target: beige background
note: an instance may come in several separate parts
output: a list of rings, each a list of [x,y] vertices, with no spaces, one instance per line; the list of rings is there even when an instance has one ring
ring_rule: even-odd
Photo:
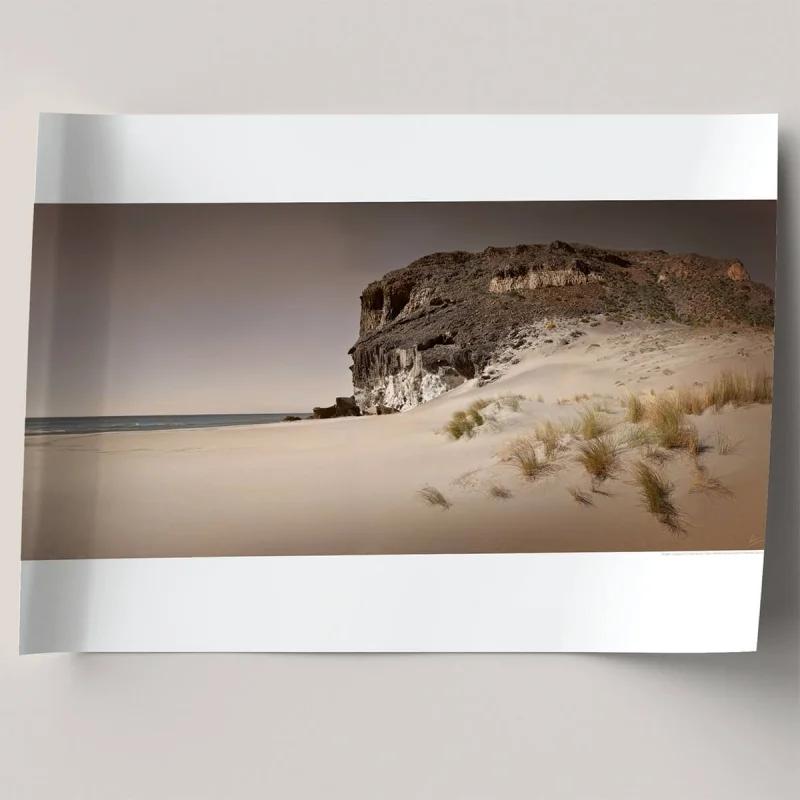
[[[798,94],[800,7],[795,0],[606,0],[457,0],[250,2],[227,0],[143,0],[131,6],[97,0],[0,2],[0,263],[2,269],[0,362],[7,373],[0,417],[0,644],[0,796],[21,800],[268,798],[544,798],[548,800],[782,798],[796,793],[799,710],[798,551],[800,460],[800,280],[797,273],[800,176],[800,98]],[[155,112],[778,112],[782,115],[774,454],[760,652],[731,656],[154,656],[16,657],[22,430],[36,115],[38,111]]]

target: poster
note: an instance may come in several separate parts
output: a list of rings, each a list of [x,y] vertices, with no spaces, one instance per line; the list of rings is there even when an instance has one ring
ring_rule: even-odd
[[[756,649],[765,534],[773,380],[777,127],[775,115],[703,116],[439,117],[431,116],[159,117],[42,115],[33,232],[22,548],[22,651],[473,651],[720,652]]]

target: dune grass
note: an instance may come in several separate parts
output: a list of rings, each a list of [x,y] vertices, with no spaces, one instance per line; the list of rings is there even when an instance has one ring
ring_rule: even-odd
[[[636,424],[643,422],[645,414],[645,403],[641,396],[630,392],[623,400],[624,408],[625,408],[627,421]]]
[[[648,425],[638,424],[631,427],[623,434],[622,441],[627,447],[632,449],[639,448],[649,448],[656,444],[657,435]]]
[[[545,457],[549,459],[553,457],[563,448],[562,439],[564,432],[563,428],[552,420],[549,419],[539,423],[536,427],[534,434],[539,443],[543,446]]]
[[[528,481],[533,481],[554,473],[554,466],[551,460],[539,456],[537,452],[537,441],[534,435],[521,435],[509,441],[501,455],[501,460],[515,469],[520,477]]]
[[[660,470],[645,461],[638,461],[633,468],[634,480],[639,490],[641,500],[646,510],[674,534],[685,532],[685,527],[683,515],[675,504],[673,498],[674,486]]]
[[[610,431],[614,424],[602,415],[604,413],[592,408],[586,408],[581,411],[576,424],[576,432],[586,440],[594,439],[604,435]]]
[[[705,394],[706,407],[713,407],[718,411],[729,404],[735,407],[740,407],[752,404],[764,404],[771,403],[773,395],[772,386],[772,378],[762,370],[753,375],[741,371],[723,370],[706,389]]]
[[[469,438],[473,435],[476,424],[475,418],[464,411],[458,411],[453,413],[451,418],[446,425],[444,431],[451,439],[456,440],[463,438]]]
[[[675,390],[672,395],[673,401],[677,407],[683,414],[690,415],[699,415],[703,413],[708,406],[705,401],[705,393],[697,390],[697,387],[682,387]]]
[[[616,477],[621,467],[620,452],[617,443],[608,437],[604,436],[579,443],[576,459],[583,467],[589,475],[594,485],[598,485],[609,479]]]
[[[449,509],[452,505],[444,496],[441,491],[430,485],[427,485],[418,491],[418,496],[428,505],[432,507],[440,507],[444,509]]]
[[[741,441],[732,440],[723,428],[718,428],[715,433],[715,444],[716,450],[719,455],[729,455],[734,453],[741,443]]]
[[[732,490],[728,487],[719,479],[710,475],[707,468],[698,461],[695,461],[692,481],[689,490],[692,493],[702,493],[712,495],[717,495],[729,497],[733,496]]]
[[[591,495],[583,491],[578,487],[568,487],[568,491],[578,505],[586,507],[594,505]]]
[[[705,448],[693,423],[687,421],[676,394],[669,393],[657,396],[647,403],[645,411],[645,421],[653,432],[656,444],[667,450],[685,450],[692,456],[699,454]]]
[[[470,438],[475,434],[476,429],[488,424],[495,429],[499,428],[496,418],[487,410],[491,405],[496,409],[506,408],[519,413],[521,401],[526,399],[524,395],[509,393],[498,397],[479,398],[472,402],[467,409],[454,412],[444,428],[444,433],[454,440],[465,438]]]

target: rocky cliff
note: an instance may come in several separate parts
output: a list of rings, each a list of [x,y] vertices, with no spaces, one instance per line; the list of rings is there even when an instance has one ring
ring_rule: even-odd
[[[484,371],[499,351],[522,343],[532,327],[548,320],[566,320],[603,315],[610,320],[643,319],[655,322],[675,321],[703,325],[726,323],[772,328],[774,298],[771,288],[752,282],[742,262],[709,258],[695,254],[669,254],[663,251],[609,251],[586,245],[558,242],[502,248],[490,247],[480,253],[458,252],[431,254],[368,285],[362,294],[359,338],[351,349],[354,397],[362,412],[374,413],[379,407],[404,410],[433,398],[471,378],[484,378]]]

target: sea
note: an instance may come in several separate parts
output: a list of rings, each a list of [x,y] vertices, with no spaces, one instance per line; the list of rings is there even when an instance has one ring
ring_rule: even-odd
[[[306,418],[308,413],[284,413],[185,415],[121,416],[26,418],[25,436],[99,433],[133,431],[147,431],[198,428],[209,428],[268,424],[280,422],[287,416],[291,415]]]

